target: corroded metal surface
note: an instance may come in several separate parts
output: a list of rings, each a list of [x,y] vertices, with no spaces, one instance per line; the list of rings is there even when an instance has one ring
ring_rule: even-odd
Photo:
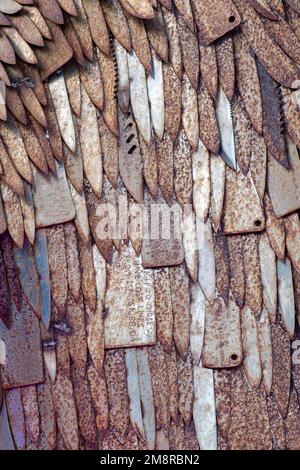
[[[236,27],[240,24],[240,18],[239,14],[231,0],[220,0],[222,1],[209,0],[209,2],[201,2],[194,0],[191,1],[194,10],[195,20],[199,30],[200,41],[205,45],[208,45],[227,33]]]
[[[166,451],[299,449],[300,417],[299,413],[300,227],[299,217],[300,201],[300,81],[300,10],[296,0],[100,0],[1,0],[0,13],[0,449]]]

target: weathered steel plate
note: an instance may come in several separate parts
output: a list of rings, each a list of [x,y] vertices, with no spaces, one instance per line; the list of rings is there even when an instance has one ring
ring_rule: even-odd
[[[205,332],[202,356],[202,362],[204,367],[213,368],[226,368],[235,367],[241,363],[243,355],[242,350],[242,346],[240,320],[240,312],[239,307],[231,299],[227,307],[222,298],[217,298],[212,307],[207,305],[205,320]]]
[[[108,286],[105,305],[107,316],[105,320],[105,348],[114,348],[149,345],[155,344],[156,338],[155,306],[154,299],[154,283],[153,272],[150,270],[143,269],[140,258],[136,257],[134,249],[123,246],[121,253],[115,253],[112,265],[109,269],[108,276]]]
[[[35,169],[34,172],[34,179],[33,192],[36,220],[36,227],[39,228],[66,222],[75,218],[75,210],[67,181],[63,164],[57,162],[56,167],[57,171],[56,175],[51,174],[45,175]]]
[[[2,368],[2,380],[4,389],[40,383],[44,380],[44,372],[40,333],[39,322],[35,314],[23,296],[21,312],[18,312],[13,302],[11,308],[11,325],[10,330],[6,328],[2,321],[0,323],[0,337],[4,342],[6,346],[6,363]]]
[[[240,16],[233,3],[231,0],[214,0],[204,1],[192,0],[192,4],[194,11],[195,18],[199,31],[199,39],[201,44],[208,45],[224,35],[238,26],[241,21]]]

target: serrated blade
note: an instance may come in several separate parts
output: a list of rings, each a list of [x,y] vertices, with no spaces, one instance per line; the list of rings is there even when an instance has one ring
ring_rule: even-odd
[[[216,112],[217,120],[219,128],[221,144],[220,149],[220,154],[223,159],[232,169],[236,170],[237,165],[236,160],[235,146],[233,124],[232,116],[231,105],[223,90],[220,85],[216,106]]]

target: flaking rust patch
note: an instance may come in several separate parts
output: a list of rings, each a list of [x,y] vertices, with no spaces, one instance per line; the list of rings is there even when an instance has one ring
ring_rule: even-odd
[[[152,270],[143,269],[140,258],[136,257],[133,249],[124,246],[120,253],[115,253],[112,265],[109,269],[108,282],[108,286],[105,305],[107,315],[104,326],[105,330],[105,348],[114,348],[149,345],[155,344],[156,338],[155,310],[154,293],[154,280]]]
[[[179,402],[178,401],[180,415],[182,416],[184,423],[188,426],[192,419],[193,402],[194,398],[193,381],[193,358],[191,352],[189,352],[185,360],[184,360],[178,356],[177,361],[178,380]]]
[[[286,436],[287,450],[299,450],[300,446],[300,420],[298,400],[296,389],[292,386],[289,408],[287,417],[285,421]]]
[[[69,450],[78,450],[79,446],[78,425],[74,392],[70,379],[62,374],[58,374],[56,381],[52,389],[53,397],[53,402],[57,419],[57,425],[59,430],[62,435],[65,444]]]

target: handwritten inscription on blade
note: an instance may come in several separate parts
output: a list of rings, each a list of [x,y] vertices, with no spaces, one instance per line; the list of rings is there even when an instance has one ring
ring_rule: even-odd
[[[108,282],[108,287],[105,304],[107,315],[105,322],[105,347],[110,348],[129,347],[149,345],[155,344],[156,340],[155,308],[154,297],[154,280],[152,270],[144,269],[141,262],[141,258],[137,256],[132,248],[123,246],[120,253],[115,253],[112,265],[109,269]]]

